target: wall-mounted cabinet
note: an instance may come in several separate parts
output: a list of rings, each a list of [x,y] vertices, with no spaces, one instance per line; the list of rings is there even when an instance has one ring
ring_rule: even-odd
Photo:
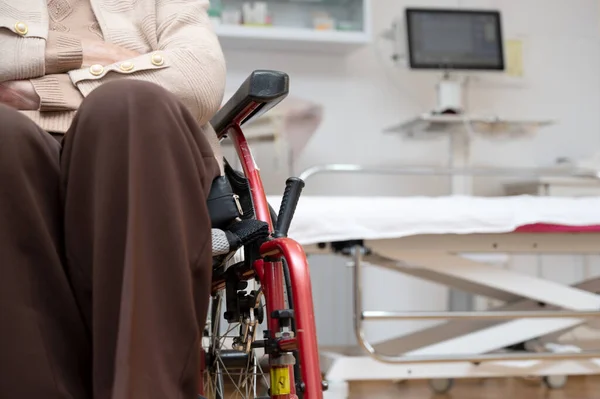
[[[211,1],[210,14],[223,47],[227,49],[241,49],[287,51],[304,51],[334,53],[346,53],[370,43],[371,36],[370,0],[273,0],[255,1],[233,0]]]

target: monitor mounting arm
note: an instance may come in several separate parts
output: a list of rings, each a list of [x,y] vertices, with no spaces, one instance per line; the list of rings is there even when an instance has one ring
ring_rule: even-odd
[[[463,97],[463,89],[465,85],[464,80],[459,78],[454,78],[450,75],[450,71],[444,71],[443,77],[438,83],[436,87],[437,102],[437,106],[433,113],[442,114],[461,114],[464,112]]]

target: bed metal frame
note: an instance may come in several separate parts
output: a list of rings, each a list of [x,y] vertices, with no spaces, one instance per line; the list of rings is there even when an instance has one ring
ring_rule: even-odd
[[[600,171],[580,168],[551,167],[545,168],[502,168],[498,167],[482,168],[471,167],[459,168],[416,166],[388,167],[372,166],[367,166],[355,164],[324,164],[308,168],[300,174],[299,178],[305,181],[309,178],[322,174],[349,174],[392,175],[447,176],[484,176],[533,178],[548,177],[563,177],[582,178],[596,180],[600,180]]]
[[[504,348],[539,337],[571,329],[587,320],[600,317],[600,297],[587,291],[521,275],[512,271],[502,270],[460,257],[459,253],[599,253],[600,234],[546,233],[530,232],[498,234],[418,236],[363,242],[336,243],[329,248],[310,246],[306,249],[308,253],[326,253],[330,251],[353,258],[354,329],[357,341],[367,357],[349,357],[329,352],[321,353],[331,387],[338,383],[338,396],[334,387],[331,397],[343,397],[346,393],[345,382],[355,379],[394,379],[513,375],[600,374],[600,364],[593,359],[600,359],[600,351],[573,353],[526,352],[510,353]],[[397,271],[484,296],[506,301],[509,305],[492,311],[398,312],[363,310],[362,276],[365,263]],[[465,168],[457,169],[426,167],[374,167],[351,164],[330,164],[309,168],[300,175],[303,180],[322,174],[424,175],[510,176],[527,177],[572,177],[600,180],[600,173],[594,170],[558,168],[533,169],[521,168]],[[443,320],[481,323],[463,335],[449,336],[435,332],[436,326],[426,330],[431,339],[424,347],[409,343],[407,339],[399,338],[399,347],[408,350],[399,356],[383,352],[365,337],[364,323],[368,321],[395,320]],[[466,349],[461,344],[487,333],[487,338],[503,336],[497,344],[487,343]],[[533,302],[523,309],[515,309],[510,304],[528,300]],[[513,320],[514,325],[508,330],[509,323],[498,323],[503,320]],[[515,282],[527,278],[527,287]],[[533,322],[537,322],[537,327],[524,331]],[[458,354],[452,351],[454,345],[459,349]],[[600,289],[600,279],[593,289]],[[361,358],[360,366],[355,362]],[[579,362],[577,367],[571,362]]]
[[[545,319],[560,318],[568,318],[587,319],[600,317],[600,311],[594,310],[578,311],[475,311],[457,312],[453,311],[445,312],[399,312],[377,311],[364,311],[362,304],[362,291],[361,287],[364,251],[361,246],[355,246],[352,250],[354,271],[353,282],[354,304],[354,326],[357,340],[367,353],[379,361],[387,363],[409,364],[451,362],[478,362],[524,360],[542,360],[553,359],[557,360],[574,359],[587,359],[600,358],[600,351],[581,353],[558,354],[552,353],[485,354],[479,355],[453,355],[391,356],[378,352],[370,342],[365,339],[364,328],[364,321],[369,320],[437,320],[441,319],[452,320],[484,320],[541,318]],[[379,256],[366,256],[367,262],[370,258],[374,264],[379,265],[385,263],[385,259],[377,259]]]

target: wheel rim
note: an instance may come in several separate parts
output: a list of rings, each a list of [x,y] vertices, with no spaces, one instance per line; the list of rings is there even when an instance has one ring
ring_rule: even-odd
[[[245,318],[241,322],[229,323],[223,323],[222,317],[223,291],[211,298],[211,306],[210,319],[207,323],[208,335],[203,341],[203,349],[205,353],[206,366],[203,374],[206,399],[251,399],[268,396],[269,383],[268,362],[268,357],[262,348],[253,348],[252,344],[260,335],[261,328],[254,315],[259,307],[264,308],[262,291],[258,290],[256,306],[250,313],[250,318]]]

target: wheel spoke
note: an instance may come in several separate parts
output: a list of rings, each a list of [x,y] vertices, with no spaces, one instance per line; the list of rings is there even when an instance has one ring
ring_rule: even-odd
[[[263,384],[267,387],[269,380],[264,374],[260,359],[264,356],[262,349],[252,348],[252,343],[256,340],[260,326],[258,319],[258,310],[264,311],[266,306],[261,299],[265,297],[259,287],[256,297],[256,301],[242,321],[228,324],[225,332],[221,333],[221,321],[224,298],[222,292],[213,297],[211,317],[209,328],[209,341],[205,346],[209,352],[205,375],[207,380],[205,396],[209,399],[241,398],[246,399],[253,399],[265,394],[261,388]],[[239,348],[242,351],[236,352]],[[229,380],[226,384],[225,379]]]

